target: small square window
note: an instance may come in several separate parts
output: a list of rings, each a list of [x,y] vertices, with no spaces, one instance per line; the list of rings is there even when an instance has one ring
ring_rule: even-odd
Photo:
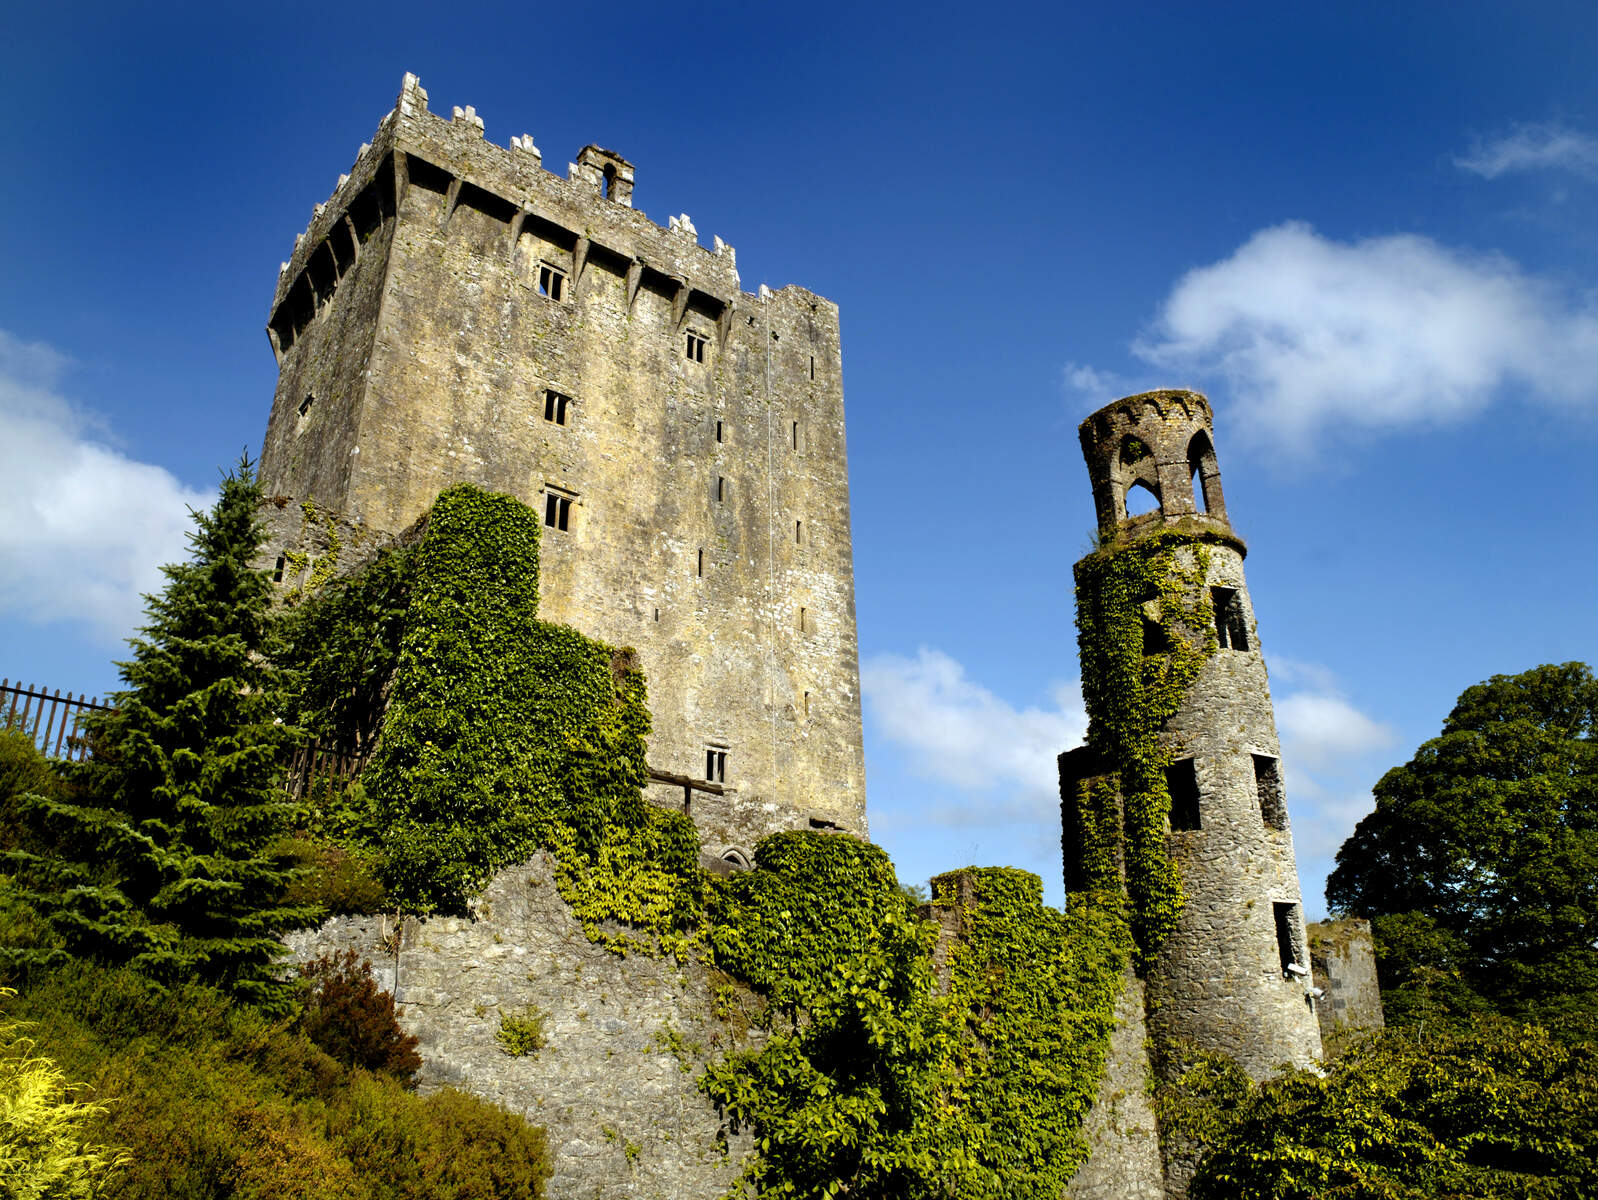
[[[689,360],[700,363],[704,363],[706,355],[707,339],[704,335],[690,330],[685,333],[684,353]]]
[[[708,782],[717,783],[725,783],[726,777],[726,770],[727,750],[719,747],[707,747],[705,777]]]
[[[548,422],[563,426],[567,424],[568,407],[572,402],[570,397],[552,390],[545,390],[544,419]]]
[[[571,503],[572,497],[552,491],[546,490],[546,498],[544,523],[546,527],[557,529],[564,531],[569,529]]]
[[[565,300],[567,278],[565,273],[558,268],[541,262],[538,267],[537,280],[537,290],[540,295],[558,302]]]

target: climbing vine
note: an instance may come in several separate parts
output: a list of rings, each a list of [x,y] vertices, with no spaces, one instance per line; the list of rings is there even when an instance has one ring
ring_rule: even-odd
[[[1158,736],[1166,721],[1175,715],[1205,661],[1218,649],[1207,579],[1211,551],[1204,538],[1220,535],[1174,530],[1107,545],[1078,563],[1075,576],[1084,700],[1091,717],[1086,743],[1104,762],[1118,764],[1123,820],[1115,823],[1102,784],[1088,784],[1066,800],[1078,804],[1077,825],[1093,832],[1091,876],[1103,887],[1114,868],[1115,825],[1120,824],[1130,921],[1140,968],[1145,968],[1176,924],[1183,903],[1180,875],[1165,846],[1170,797],[1165,774],[1173,756]]]
[[[1087,1153],[1080,1129],[1100,1077],[1131,936],[1115,867],[1119,823],[1113,782],[1090,785],[1094,901],[1061,912],[1043,906],[1038,878],[1012,869],[967,870],[938,880],[932,905],[918,912],[881,849],[843,834],[775,833],[756,844],[756,870],[714,879],[702,870],[692,821],[642,800],[649,721],[644,678],[632,655],[537,618],[539,521],[519,502],[462,485],[439,496],[414,547],[380,555],[361,577],[321,589],[293,619],[305,669],[298,722],[333,738],[362,728],[377,747],[361,780],[370,807],[367,837],[382,851],[388,892],[414,911],[463,911],[490,875],[542,848],[554,854],[558,887],[590,938],[618,953],[693,955],[744,985],[766,1040],[709,1066],[699,1085],[757,1144],[742,1181],[763,1196],[984,1200],[1059,1193]],[[1095,620],[1119,638],[1125,625],[1143,636],[1133,596],[1154,579],[1176,648],[1195,613],[1171,575],[1173,548],[1111,564],[1081,589],[1096,588]],[[1127,668],[1159,704],[1180,696],[1193,647],[1151,663],[1107,654],[1093,660],[1099,681]],[[1111,702],[1112,724],[1097,731],[1105,747],[1149,741],[1163,716],[1139,726]],[[1162,790],[1134,811],[1163,816],[1163,763],[1156,746],[1142,749]],[[1147,911],[1156,887],[1133,892]]]

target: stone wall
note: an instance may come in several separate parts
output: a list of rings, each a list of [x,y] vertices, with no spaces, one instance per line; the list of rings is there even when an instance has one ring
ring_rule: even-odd
[[[748,1136],[731,1134],[696,1085],[707,1062],[760,1037],[743,1022],[717,1017],[718,990],[732,985],[693,962],[610,953],[589,942],[554,885],[553,860],[542,852],[528,863],[501,872],[476,900],[471,918],[338,918],[287,939],[295,962],[350,948],[371,960],[382,986],[395,992],[405,1030],[420,1037],[422,1091],[452,1085],[498,1103],[546,1129],[554,1172],[547,1193],[552,1200],[634,1197],[667,1200],[715,1200],[732,1184],[752,1149]],[[530,1007],[545,1014],[546,1047],[527,1057],[510,1057],[496,1039],[502,1017]]]
[[[1144,1010],[1144,983],[1128,968],[1116,1006],[1116,1026],[1110,1040],[1103,1079],[1083,1131],[1090,1147],[1090,1157],[1075,1174],[1068,1189],[1069,1200],[1163,1200],[1166,1194],[1158,1128],[1148,1091],[1151,1075]]]
[[[865,835],[864,781],[838,307],[800,287],[742,292],[731,246],[702,247],[685,215],[662,227],[631,206],[632,192],[603,194],[606,166],[630,177],[631,165],[592,147],[564,179],[546,170],[529,137],[506,149],[484,141],[482,121],[467,109],[447,121],[428,112],[426,92],[409,76],[399,102],[300,241],[280,275],[270,327],[281,373],[261,459],[267,494],[282,498],[269,555],[309,552],[298,515],[307,500],[375,543],[412,525],[442,489],[461,480],[515,495],[543,513],[552,496],[566,527],[545,527],[541,556],[541,615],[618,646],[634,646],[650,682],[651,766],[673,775],[708,778],[706,751],[725,755],[726,803],[704,807],[706,843],[748,847],[763,833],[820,821]],[[680,806],[680,794],[661,787],[650,798]],[[566,399],[551,421],[549,392]]]
[[[1315,985],[1325,993],[1315,1002],[1323,1041],[1329,1053],[1342,1046],[1358,1031],[1383,1028],[1385,1023],[1379,988],[1372,930],[1368,919],[1349,918],[1312,924],[1307,929]]]

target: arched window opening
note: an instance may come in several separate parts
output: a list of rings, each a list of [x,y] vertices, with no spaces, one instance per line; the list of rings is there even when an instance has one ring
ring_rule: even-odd
[[[734,847],[726,850],[721,856],[722,860],[737,870],[746,871],[753,869],[750,856],[740,848]]]
[[[617,176],[617,168],[612,164],[608,164],[604,167],[602,181],[602,194],[604,198],[614,199],[614,187]]]
[[[1162,505],[1158,495],[1148,484],[1138,479],[1129,486],[1125,499],[1126,514],[1129,519],[1161,511]]]
[[[1191,438],[1188,449],[1188,461],[1190,474],[1194,481],[1193,494],[1195,508],[1197,512],[1212,513],[1217,509],[1218,496],[1211,492],[1211,480],[1218,482],[1218,468],[1212,444],[1207,434],[1201,429]]]

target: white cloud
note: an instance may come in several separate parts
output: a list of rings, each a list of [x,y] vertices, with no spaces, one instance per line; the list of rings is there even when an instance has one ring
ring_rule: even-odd
[[[1392,730],[1361,712],[1340,695],[1295,692],[1278,701],[1275,708],[1279,732],[1291,759],[1312,770],[1326,768],[1392,745],[1395,738]]]
[[[973,795],[996,795],[998,800],[969,808],[933,807],[925,815],[944,824],[1010,820],[1058,820],[1057,754],[1080,743],[1088,724],[1077,684],[1060,684],[1052,690],[1053,707],[1017,709],[967,676],[961,664],[940,650],[922,647],[914,658],[888,654],[875,656],[862,664],[862,689],[875,732],[908,752],[912,768],[924,776]]]
[[[1417,235],[1395,235],[1344,242],[1326,238],[1301,221],[1260,230],[1226,259],[1189,271],[1173,286],[1149,332],[1132,345],[1137,357],[1170,375],[1217,381],[1242,418],[1228,426],[1302,454],[1311,451],[1326,433],[1354,429],[1386,431],[1452,422],[1476,414],[1511,384],[1523,385],[1536,399],[1587,404],[1598,398],[1598,311],[1577,305],[1502,255],[1466,253]],[[1077,379],[1092,380],[1091,368],[1073,367]]]
[[[1494,138],[1479,140],[1468,154],[1454,157],[1455,166],[1491,180],[1508,173],[1538,170],[1565,170],[1583,174],[1598,174],[1598,138],[1556,123],[1527,123],[1514,126],[1508,133]]]
[[[142,614],[141,593],[158,590],[163,583],[159,565],[186,557],[187,506],[208,507],[212,496],[186,487],[164,468],[135,461],[108,445],[104,424],[74,408],[57,390],[67,359],[46,345],[23,342],[0,329],[0,611],[32,621],[79,620],[110,645],[131,634]]]

